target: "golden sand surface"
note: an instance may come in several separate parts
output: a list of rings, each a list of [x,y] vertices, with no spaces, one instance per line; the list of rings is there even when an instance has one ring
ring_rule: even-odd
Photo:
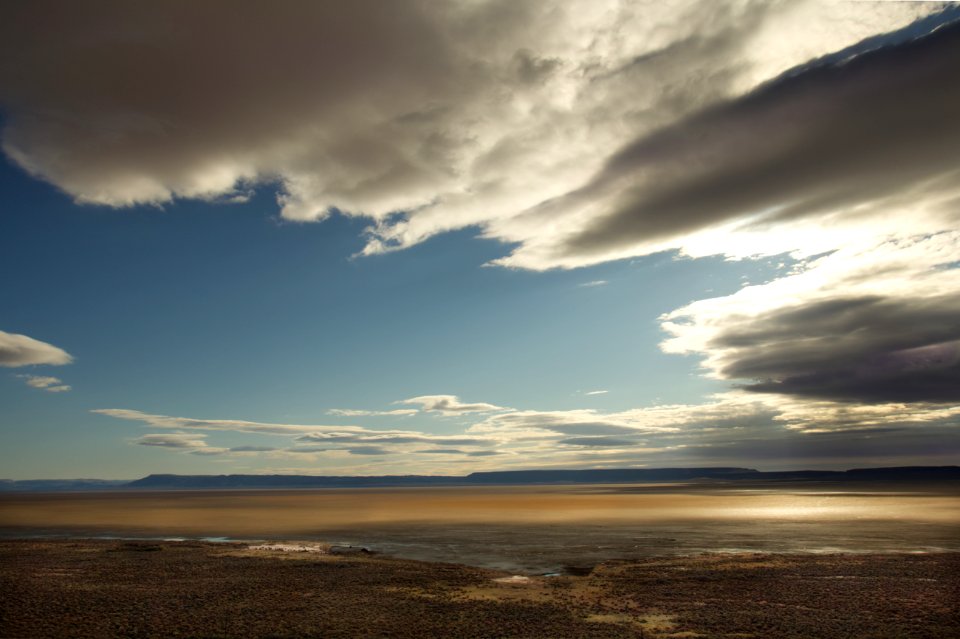
[[[376,525],[497,523],[501,524],[626,523],[732,521],[792,521],[853,520],[926,522],[953,525],[960,524],[960,493],[916,491],[849,492],[832,489],[795,491],[791,489],[716,490],[671,486],[526,486],[522,487],[447,487],[386,489],[275,490],[52,493],[0,494],[0,527],[11,529],[101,529],[141,534],[212,535],[235,537],[290,536]]]

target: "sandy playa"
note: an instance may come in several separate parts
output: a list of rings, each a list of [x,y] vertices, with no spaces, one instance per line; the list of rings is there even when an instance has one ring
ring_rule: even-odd
[[[765,485],[736,487],[661,484],[651,485],[396,489],[340,489],[336,490],[0,494],[0,537],[58,536],[77,537],[228,538],[238,540],[278,541],[291,539],[368,546],[392,556],[429,561],[447,561],[528,574],[588,569],[600,562],[717,551],[804,553],[960,551],[960,497],[953,486],[877,486]]]
[[[49,541],[9,541],[0,543],[0,637],[465,637],[748,637],[763,638],[906,637],[943,638],[960,636],[960,554],[902,555],[707,555],[602,564],[585,576],[511,578],[507,573],[451,564],[418,562],[380,557],[342,556],[275,550],[251,550],[247,545],[187,542]]]
[[[505,524],[640,523],[671,521],[803,521],[860,519],[960,524],[960,487],[872,486],[862,490],[825,485],[742,487],[657,484],[649,485],[610,485],[473,487],[405,489],[274,490],[0,494],[0,527],[95,528],[166,534],[226,536],[302,536],[321,531],[396,524],[470,524],[496,522]]]

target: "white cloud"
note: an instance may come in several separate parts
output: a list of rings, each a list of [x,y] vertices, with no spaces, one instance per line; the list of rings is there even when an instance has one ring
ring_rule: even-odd
[[[607,394],[610,392],[607,390],[595,390],[593,391],[589,391],[584,393],[584,395],[589,396],[593,396]]]
[[[473,415],[474,421],[455,433],[439,434],[418,431],[376,430],[353,427],[316,427],[316,432],[250,430],[250,422],[162,417],[140,414],[138,421],[154,426],[178,424],[176,432],[141,436],[134,443],[237,460],[260,456],[271,460],[290,459],[321,464],[324,472],[374,474],[426,472],[456,474],[478,470],[528,468],[735,465],[774,468],[808,465],[856,465],[881,459],[896,463],[913,463],[939,455],[946,461],[960,450],[953,444],[960,419],[960,406],[892,403],[852,406],[844,402],[771,394],[759,394],[741,390],[718,394],[701,403],[660,405],[608,412],[591,409],[563,410],[509,410]],[[292,438],[290,446],[209,446],[205,434],[184,432],[184,423],[191,429],[279,434]],[[930,453],[931,442],[938,442],[938,453]],[[233,429],[223,424],[239,424]]]
[[[138,422],[154,427],[173,429],[178,431],[170,435],[149,435],[136,440],[138,444],[171,448],[196,448],[196,454],[227,454],[247,456],[263,453],[269,456],[333,454],[342,453],[365,456],[416,453],[428,447],[445,446],[465,447],[465,457],[497,444],[496,438],[473,435],[440,435],[408,430],[377,430],[354,426],[307,425],[267,423],[233,420],[198,419],[151,414],[127,409],[98,409],[91,412],[121,419]],[[205,443],[206,434],[182,432],[191,430],[217,432],[244,433],[292,437],[294,446],[285,448],[246,445],[221,448],[208,447]]]
[[[579,284],[579,287],[586,288],[604,286],[608,284],[608,280],[595,280]]]
[[[19,367],[31,365],[62,365],[71,363],[73,359],[67,352],[53,345],[20,334],[8,333],[0,330],[0,366],[9,367]]]
[[[606,171],[625,142],[641,139],[706,107],[734,98],[792,67],[938,10],[938,3],[712,2],[633,3],[616,0],[545,1],[537,3],[425,1],[286,4],[270,5],[210,0],[185,6],[120,2],[49,6],[35,1],[0,20],[0,55],[18,63],[0,68],[5,111],[4,151],[18,164],[83,201],[114,206],[166,202],[175,198],[242,199],[258,182],[273,181],[280,185],[279,205],[286,220],[323,220],[332,208],[372,220],[366,254],[407,247],[443,231],[479,225],[485,234],[521,246],[500,264],[536,269],[586,264],[659,249],[641,237],[599,250],[566,250],[572,231],[585,231],[608,214],[618,195],[632,195],[632,180],[581,204],[570,193]]]
[[[419,404],[424,411],[430,411],[452,416],[459,414],[511,410],[488,403],[462,403],[456,395],[425,395],[403,400],[398,403],[409,404]]]
[[[960,298],[960,270],[953,266],[960,249],[960,231],[885,240],[866,236],[828,255],[802,263],[792,273],[762,285],[746,287],[732,295],[697,301],[663,316],[663,329],[671,336],[662,344],[666,353],[701,354],[708,374],[719,379],[742,380],[754,391],[865,403],[914,402],[960,402]]]
[[[70,391],[72,387],[63,383],[59,378],[48,376],[20,375],[17,376],[26,379],[26,384],[34,388],[42,389],[48,392],[58,393]]]

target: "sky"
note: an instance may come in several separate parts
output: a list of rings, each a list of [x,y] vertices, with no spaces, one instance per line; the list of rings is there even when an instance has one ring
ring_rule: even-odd
[[[152,473],[450,474],[502,469],[739,466],[763,470],[957,464],[960,452],[960,6],[941,2],[513,0],[444,1],[71,3],[37,1],[0,8],[0,478],[135,478]]]

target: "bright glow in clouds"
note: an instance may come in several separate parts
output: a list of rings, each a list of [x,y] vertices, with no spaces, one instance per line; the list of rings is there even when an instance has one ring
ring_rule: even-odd
[[[668,353],[703,353],[708,374],[719,379],[753,379],[747,389],[854,402],[955,402],[960,399],[960,298],[960,269],[950,267],[960,253],[960,232],[945,232],[934,235],[879,241],[868,236],[833,253],[801,264],[794,273],[766,284],[747,287],[730,296],[697,301],[664,316],[663,328],[673,336],[662,345]]]
[[[783,122],[782,115],[794,107],[772,101],[768,115],[746,121],[788,124],[773,135],[736,130],[740,96],[781,73],[876,34],[896,29],[938,9],[937,3],[729,2],[634,3],[611,0],[568,2],[428,2],[410,1],[265,5],[235,2],[70,4],[37,2],[9,7],[0,18],[0,84],[7,115],[2,145],[13,161],[85,202],[116,206],[167,202],[174,198],[242,199],[248,189],[265,180],[279,183],[281,216],[296,221],[321,220],[335,210],[372,219],[367,254],[410,246],[443,231],[479,224],[486,235],[520,245],[502,264],[537,269],[583,265],[685,245],[680,236],[634,223],[636,233],[623,233],[618,211],[631,202],[660,202],[680,214],[656,213],[681,224],[682,236],[705,224],[694,203],[661,202],[672,188],[690,191],[690,177],[675,172],[695,165],[681,144],[670,150],[654,135],[669,128],[707,140],[695,161],[709,171],[713,162],[726,165],[730,147],[752,162],[749,140],[759,141],[758,161],[807,135],[831,132],[824,124],[845,117],[841,111],[817,111],[818,82],[808,83],[811,120]],[[908,69],[892,75],[890,91],[916,90],[918,107],[925,91],[935,91],[949,114],[956,112],[937,65],[921,76]],[[909,162],[931,180],[934,149]],[[943,145],[952,144],[955,121],[931,128]],[[715,119],[720,137],[710,132],[713,119],[694,115],[729,100]],[[857,205],[860,195],[833,202],[835,210]],[[655,158],[629,149],[660,145]],[[871,122],[851,100],[856,120]],[[889,137],[887,149],[901,148],[903,141]],[[917,76],[916,86],[899,87]],[[740,216],[758,211],[736,208]]]

